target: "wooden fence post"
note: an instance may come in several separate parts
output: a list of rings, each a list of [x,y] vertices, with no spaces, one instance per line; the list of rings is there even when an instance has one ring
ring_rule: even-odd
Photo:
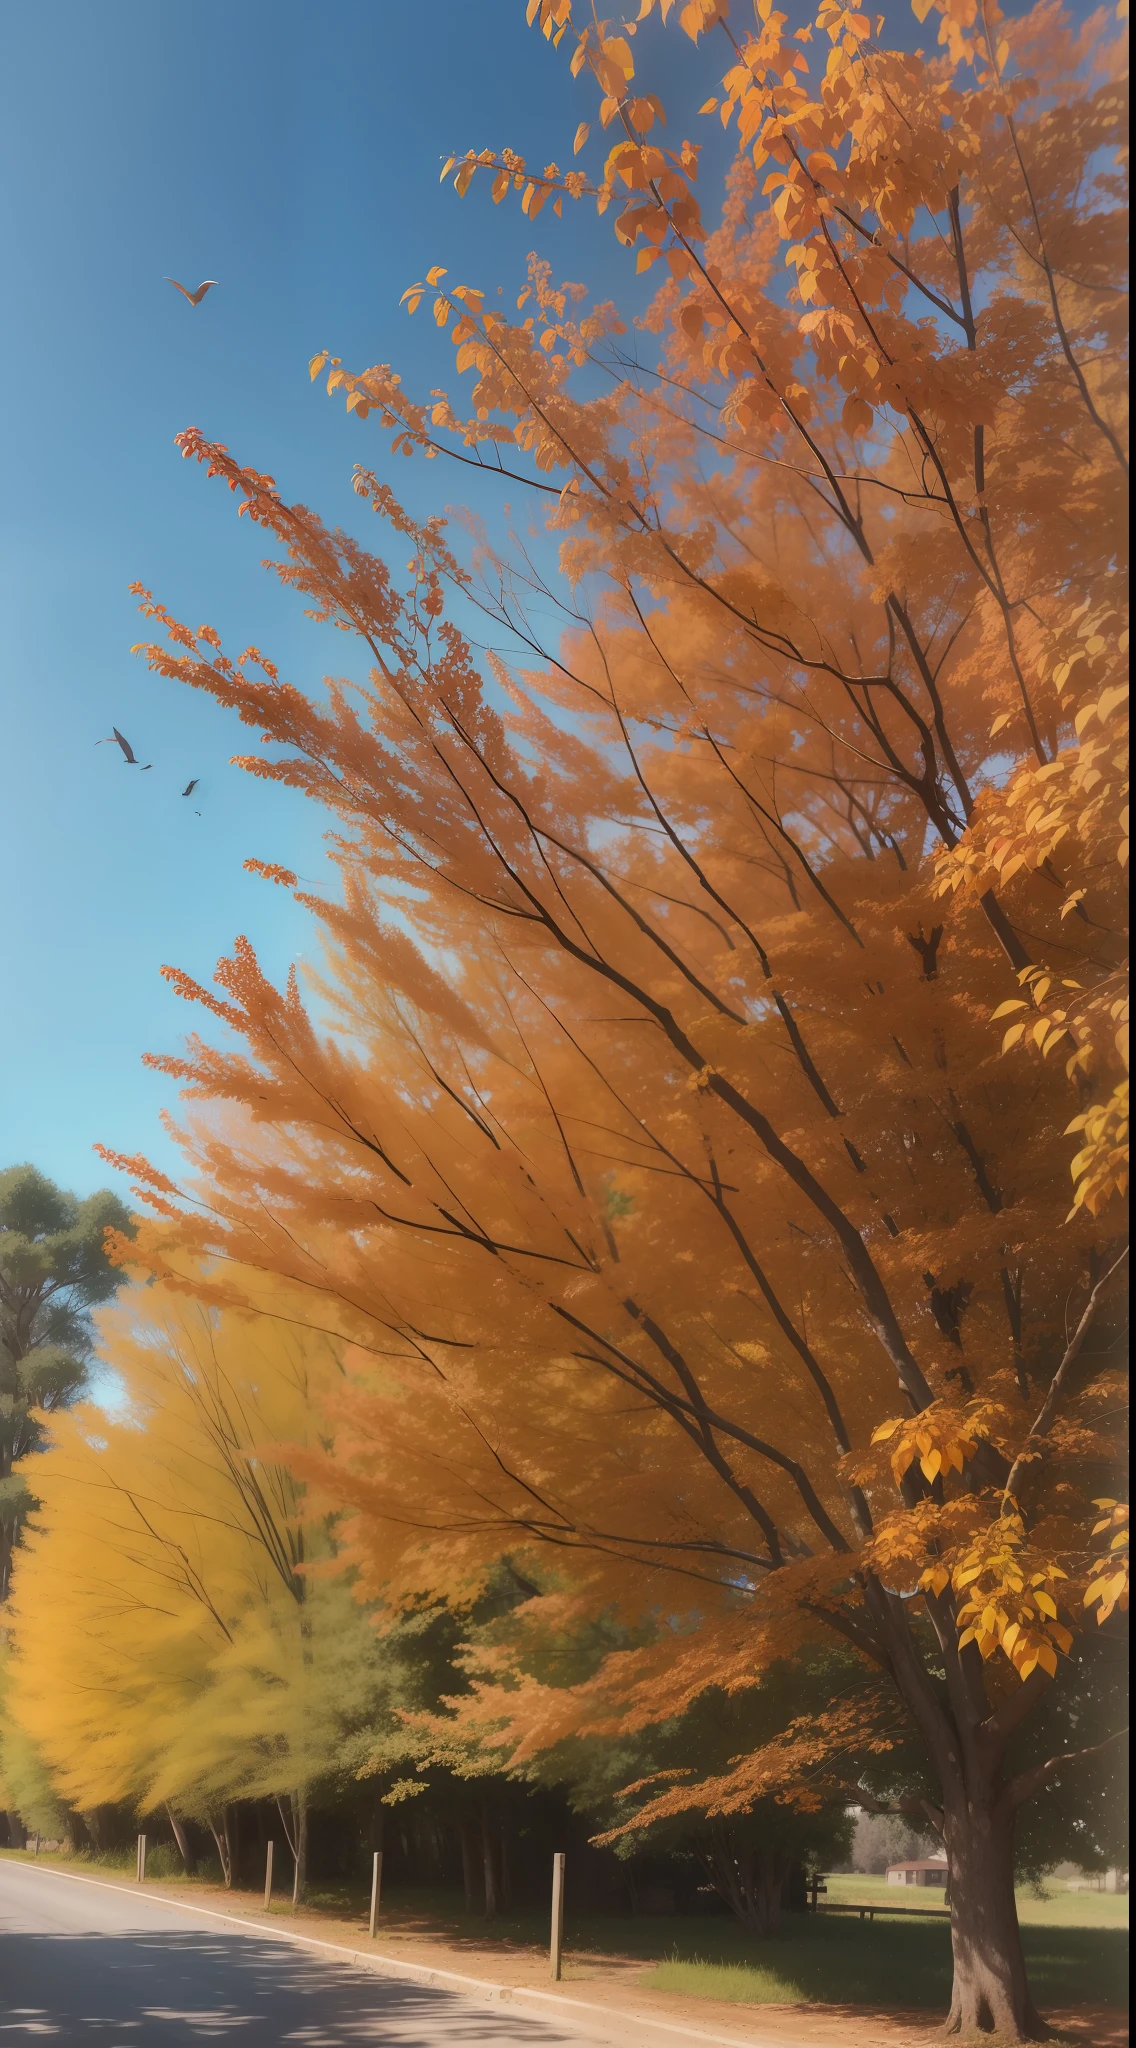
[[[375,1940],[380,1901],[383,1856],[381,1851],[375,1851],[373,1855],[373,1865],[369,1923],[369,1932],[371,1940]]]
[[[270,1910],[273,1884],[274,1843],[269,1839],[266,1849],[266,1867],[264,1901],[265,1911]]]
[[[146,1875],[147,1847],[147,1837],[144,1833],[140,1833],[137,1838],[136,1883],[144,1883]]]
[[[562,1974],[562,1951],[563,1939],[565,1854],[557,1851],[553,1857],[550,1960],[550,1971],[553,1981],[560,1981]]]

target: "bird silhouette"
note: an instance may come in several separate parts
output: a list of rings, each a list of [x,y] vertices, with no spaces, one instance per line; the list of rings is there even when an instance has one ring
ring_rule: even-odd
[[[197,307],[201,302],[209,289],[219,281],[216,280],[204,280],[193,293],[188,291],[182,284],[172,277],[167,277],[164,281],[170,282],[187,300],[193,307]]]
[[[198,785],[199,778],[192,778],[181,793],[183,798],[189,797]]]
[[[95,744],[112,743],[117,743],[122,750],[125,764],[139,766],[142,773],[152,768],[152,764],[140,764],[137,759],[129,742],[116,727],[112,727],[112,734],[106,737]]]

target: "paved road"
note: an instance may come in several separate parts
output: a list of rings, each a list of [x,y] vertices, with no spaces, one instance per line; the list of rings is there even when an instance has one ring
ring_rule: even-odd
[[[0,1859],[0,2048],[34,2048],[52,2041],[59,2048],[185,2048],[211,2040],[242,2048],[357,2048],[364,2043],[393,2048],[596,2048],[611,2035],[580,2030],[570,2021],[541,2019],[405,1980],[385,1979],[273,1938],[240,1932],[147,1897],[76,1881],[61,1874]]]

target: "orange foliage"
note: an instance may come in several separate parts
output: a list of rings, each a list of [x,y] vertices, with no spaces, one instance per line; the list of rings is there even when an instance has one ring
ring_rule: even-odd
[[[656,1643],[612,1658],[583,1690],[486,1680],[467,1710],[520,1749],[678,1711],[708,1682],[745,1685],[791,1646],[835,1628],[916,1723],[939,1781],[958,1925],[970,1928],[955,2021],[1032,2026],[1019,1958],[992,1962],[976,1904],[984,1884],[1009,1884],[1012,1807],[1045,1779],[1000,1780],[1004,1749],[1095,1602],[1111,1613],[1089,1503],[1118,1454],[1110,1333],[1124,1178],[1122,600],[1123,433],[1119,62],[1100,15],[1075,32],[1048,0],[1017,20],[951,0],[932,55],[886,48],[867,19],[824,0],[810,32],[760,2],[756,28],[728,26],[721,0],[698,0],[674,17],[695,41],[715,28],[729,68],[709,107],[738,137],[719,225],[702,226],[694,145],[660,146],[663,104],[638,84],[634,24],[581,29],[573,58],[618,136],[598,174],[529,170],[507,149],[451,160],[459,192],[483,169],[528,212],[591,194],[643,268],[664,257],[668,276],[636,329],[533,258],[514,321],[436,266],[404,295],[412,313],[428,291],[472,387],[465,418],[442,391],[420,403],[387,365],[353,374],[322,351],[310,367],[405,454],[450,455],[543,491],[563,575],[549,586],[533,556],[460,563],[439,520],[415,524],[370,467],[355,487],[412,550],[405,578],[194,430],[179,438],[279,545],[278,577],[365,649],[369,680],[305,694],[254,648],[234,660],[142,597],[171,644],[147,650],[153,668],[206,690],[279,748],[244,765],[310,793],[339,821],[340,902],[299,895],[324,926],[331,962],[317,1026],[294,983],[273,989],[245,940],[217,972],[223,1000],[173,975],[231,1034],[159,1064],[207,1106],[186,1137],[209,1199],[152,1232],[147,1256],[172,1280],[185,1256],[210,1258],[219,1300],[238,1265],[353,1348],[336,1443],[317,1476],[353,1519],[361,1583],[390,1602],[470,1598],[503,1552],[545,1554],[574,1612],[666,1610]],[[480,664],[458,622],[475,606],[520,654]],[[554,43],[573,32],[570,0],[534,0],[528,12]],[[718,1801],[771,1784],[776,1758],[744,1759]],[[840,1717],[808,1735],[811,1761],[853,1753]],[[1002,1845],[977,1855],[979,1807]]]

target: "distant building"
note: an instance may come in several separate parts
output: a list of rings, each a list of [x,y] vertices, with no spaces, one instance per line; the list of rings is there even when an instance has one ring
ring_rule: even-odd
[[[886,1872],[887,1884],[945,1887],[948,1879],[948,1867],[946,1859],[932,1858],[895,1863],[888,1866]]]

